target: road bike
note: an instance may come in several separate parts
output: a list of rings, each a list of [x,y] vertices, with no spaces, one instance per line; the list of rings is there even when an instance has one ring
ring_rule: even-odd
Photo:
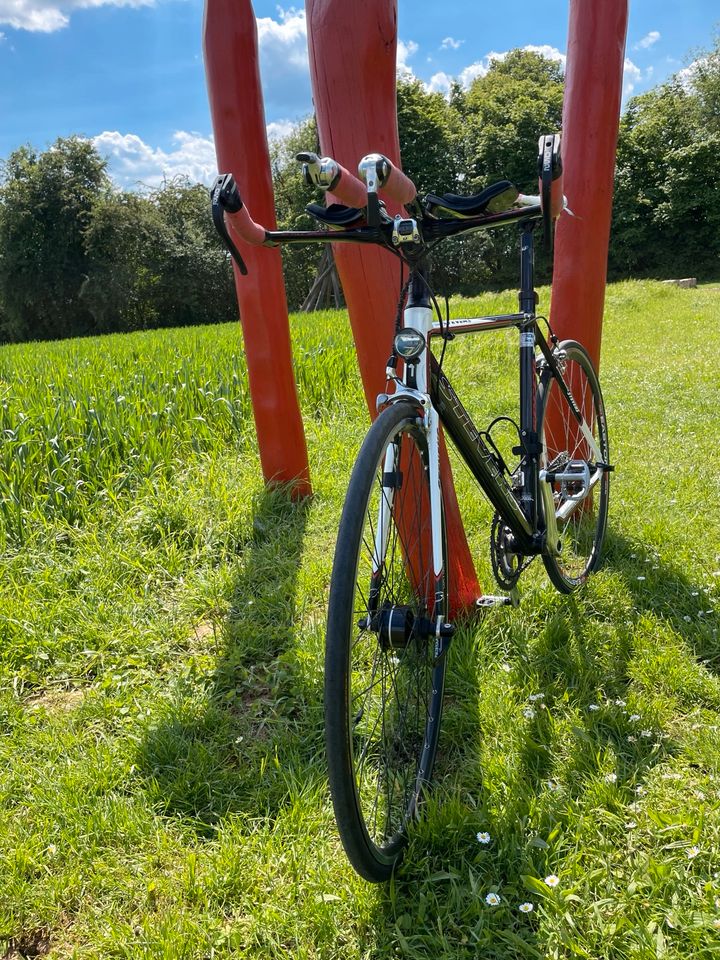
[[[518,578],[529,563],[539,555],[555,588],[566,593],[578,588],[599,565],[607,521],[611,466],[605,410],[597,374],[583,345],[572,340],[558,341],[547,321],[536,314],[533,233],[540,222],[550,244],[555,220],[565,207],[559,134],[540,137],[538,162],[539,195],[523,196],[510,181],[500,181],[471,197],[429,194],[420,201],[413,183],[382,155],[372,153],[360,160],[358,179],[333,160],[308,153],[299,155],[306,180],[344,200],[326,207],[311,203],[307,210],[326,228],[316,231],[268,231],[252,221],[229,174],[219,176],[212,191],[213,218],[241,272],[246,268],[229,231],[252,243],[348,242],[377,244],[396,254],[407,267],[387,372],[387,391],[378,397],[378,412],[354,464],[339,527],[328,602],[325,671],[325,724],[330,787],[340,837],[350,862],[360,875],[371,881],[387,880],[403,854],[411,824],[432,776],[440,731],[448,650],[457,626],[452,622],[440,461],[441,426],[492,505],[491,558],[495,577],[506,595],[479,598],[480,606],[513,602]],[[443,316],[430,287],[429,270],[433,250],[446,239],[515,222],[520,228],[520,305],[517,313],[452,320]],[[442,368],[447,345],[455,337],[508,328],[519,331],[519,413],[517,421],[500,416],[485,430],[478,430]],[[511,468],[491,435],[497,421],[509,421],[518,438]],[[379,192],[403,206],[403,213],[390,217]],[[433,341],[442,344],[438,358],[432,349]]]

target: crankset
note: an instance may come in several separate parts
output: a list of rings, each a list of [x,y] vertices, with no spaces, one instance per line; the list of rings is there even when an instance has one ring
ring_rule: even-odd
[[[490,541],[490,550],[493,573],[498,584],[503,590],[512,591],[516,586],[519,578],[524,569],[532,562],[533,557],[526,557],[520,553],[516,552],[514,536],[509,527],[505,524],[500,515],[496,512],[493,518]]]

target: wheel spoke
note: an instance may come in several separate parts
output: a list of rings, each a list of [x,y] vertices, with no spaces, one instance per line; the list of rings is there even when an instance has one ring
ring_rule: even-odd
[[[336,750],[349,752],[354,802],[339,810],[346,793],[336,780],[347,767],[330,756],[335,739],[327,734],[333,798],[343,841],[354,864],[369,877],[381,872],[376,861],[391,862],[403,848],[406,823],[416,808],[421,781],[430,775],[440,723],[445,663],[434,664],[432,639],[425,624],[432,622],[435,614],[431,519],[426,442],[413,417],[401,417],[397,409],[384,412],[372,428],[366,444],[370,444],[374,431],[383,435],[374,450],[374,476],[365,488],[364,501],[350,504],[351,492],[345,510],[363,516],[352,557],[347,549],[347,560],[340,575],[336,556],[328,619],[328,658],[332,644],[342,642],[331,635],[331,623],[341,621],[347,636],[344,656],[346,692],[326,684],[326,717],[329,725],[335,719],[350,724],[345,747],[340,742]],[[391,443],[395,448],[393,473],[403,480],[389,492],[383,485],[386,450]],[[350,586],[336,587],[336,576],[352,580],[351,596],[346,594]],[[343,615],[333,607],[336,590],[345,609]],[[353,817],[362,840],[346,825]],[[337,703],[346,702],[348,717],[342,718]],[[387,533],[379,536],[378,524],[387,522]],[[377,556],[379,542],[384,544],[384,556]],[[382,428],[382,419],[398,425]],[[364,842],[367,855],[356,852]]]

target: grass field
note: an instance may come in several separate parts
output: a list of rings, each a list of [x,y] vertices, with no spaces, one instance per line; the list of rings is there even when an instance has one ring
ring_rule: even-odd
[[[569,598],[554,593],[538,564],[525,573],[521,608],[498,610],[464,626],[453,641],[435,790],[414,830],[405,862],[390,885],[370,886],[352,874],[336,837],[326,781],[321,704],[324,612],[336,527],[351,463],[368,424],[344,315],[294,316],[295,356],[315,489],[313,500],[296,505],[261,486],[239,329],[234,325],[0,348],[0,958],[333,958],[499,958],[688,959],[720,957],[720,467],[719,287],[684,290],[636,281],[608,288],[602,371],[614,463],[608,549],[605,566],[581,593]],[[446,361],[451,378],[481,424],[513,407],[515,339],[505,332],[452,343]],[[493,591],[487,556],[489,515],[461,470],[457,483],[482,581]],[[511,294],[454,304],[454,313],[515,307]]]

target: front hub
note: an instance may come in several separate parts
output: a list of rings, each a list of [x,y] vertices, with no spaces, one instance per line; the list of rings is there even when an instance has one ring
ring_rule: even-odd
[[[394,605],[378,611],[377,619],[378,638],[381,646],[385,649],[406,647],[413,633],[415,622],[415,616],[413,610],[407,606]]]

